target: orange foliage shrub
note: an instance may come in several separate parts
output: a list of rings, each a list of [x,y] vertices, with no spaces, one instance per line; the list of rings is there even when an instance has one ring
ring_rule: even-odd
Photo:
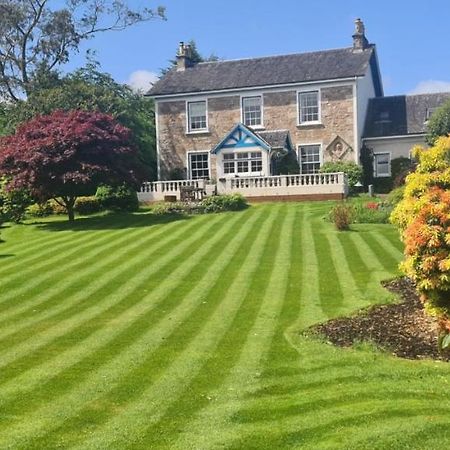
[[[440,318],[441,330],[445,333],[450,333],[450,137],[439,139],[434,147],[430,149],[415,149],[415,155],[419,162],[416,172],[411,174],[407,177],[404,199],[398,204],[391,217],[391,221],[400,228],[402,237],[405,244],[405,261],[400,265],[405,274],[415,281],[418,290],[428,312]]]

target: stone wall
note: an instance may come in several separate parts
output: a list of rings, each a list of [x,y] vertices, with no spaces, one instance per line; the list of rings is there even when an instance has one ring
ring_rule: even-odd
[[[324,161],[336,159],[355,160],[353,145],[354,137],[353,89],[351,84],[344,86],[321,88],[321,115],[322,123],[318,125],[298,125],[296,90],[264,93],[263,103],[264,107],[263,117],[265,129],[289,129],[293,145],[297,148],[299,144],[322,143],[323,157]],[[187,170],[187,152],[198,150],[209,151],[220,142],[231,129],[241,120],[240,103],[240,95],[222,97],[212,97],[208,99],[208,114],[209,132],[204,133],[186,134],[186,100],[177,100],[158,103],[158,121],[161,179],[168,179],[173,169],[182,169]],[[215,179],[215,157],[211,154],[211,176]]]

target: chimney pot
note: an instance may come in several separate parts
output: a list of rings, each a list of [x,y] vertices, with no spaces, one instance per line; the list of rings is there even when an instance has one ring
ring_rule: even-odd
[[[177,62],[177,71],[183,71],[190,67],[192,67],[193,64],[192,59],[192,51],[191,46],[190,44],[186,44],[182,41],[180,41],[178,52],[176,56]]]
[[[363,21],[359,18],[358,17],[355,21],[355,32],[352,37],[353,37],[353,50],[356,51],[362,51],[369,47],[369,43],[365,35],[365,27]]]

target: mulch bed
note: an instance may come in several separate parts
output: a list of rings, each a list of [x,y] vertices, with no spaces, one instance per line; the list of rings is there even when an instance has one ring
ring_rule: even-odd
[[[336,346],[349,347],[356,341],[369,341],[399,357],[411,359],[422,359],[429,358],[446,361],[450,361],[450,355],[443,355],[438,351],[436,327],[436,320],[426,315],[412,283],[407,278],[401,278],[383,283],[383,286],[392,292],[400,294],[402,300],[401,303],[378,306],[363,310],[356,316],[333,319],[329,321],[315,326],[310,329],[314,334],[324,335],[327,340]]]

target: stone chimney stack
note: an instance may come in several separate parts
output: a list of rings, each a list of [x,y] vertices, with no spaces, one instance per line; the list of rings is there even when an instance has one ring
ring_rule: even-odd
[[[184,42],[180,42],[178,52],[176,57],[177,61],[177,71],[183,71],[187,69],[188,68],[193,66],[192,55],[192,49],[190,44],[185,44]]]
[[[369,43],[365,35],[365,27],[363,21],[359,18],[355,20],[355,32],[352,37],[353,37],[353,50],[356,51],[362,51],[369,47]]]

